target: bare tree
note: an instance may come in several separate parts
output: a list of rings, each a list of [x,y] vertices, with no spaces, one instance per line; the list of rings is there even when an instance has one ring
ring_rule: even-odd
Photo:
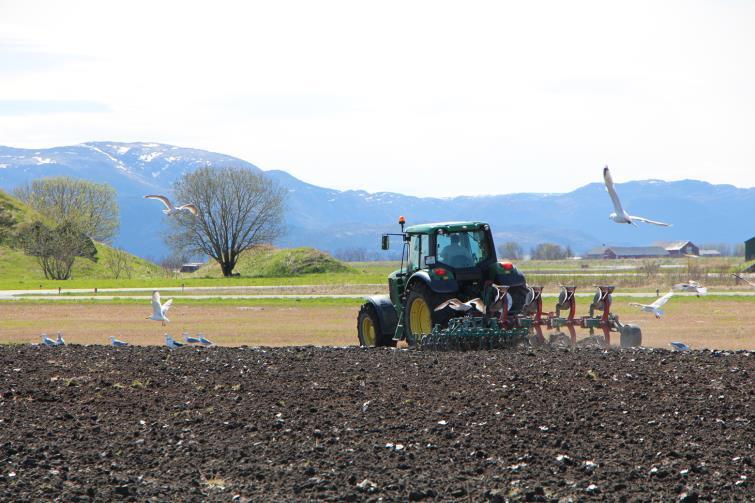
[[[567,258],[567,250],[557,244],[551,243],[541,243],[531,250],[531,258],[534,260],[559,260]]]
[[[284,207],[285,191],[263,175],[244,168],[227,167],[219,168],[205,167],[183,175],[174,185],[175,199],[184,203],[193,203],[198,209],[198,215],[180,215],[171,220],[172,228],[167,238],[172,248],[184,251],[192,255],[205,254],[217,261],[225,277],[230,277],[242,252],[256,245],[270,243],[282,234],[282,224]]]
[[[524,253],[523,248],[517,242],[511,241],[507,241],[498,246],[498,253],[501,258],[507,258],[513,260],[517,260],[521,259]]]
[[[17,188],[14,195],[51,220],[62,223],[70,223],[93,240],[104,242],[109,242],[116,234],[119,223],[119,212],[115,189],[107,183],[100,184],[68,177],[52,177],[33,180],[30,184]]]

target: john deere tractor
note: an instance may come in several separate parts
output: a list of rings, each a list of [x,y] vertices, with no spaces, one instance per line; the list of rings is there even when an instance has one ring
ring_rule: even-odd
[[[402,242],[401,267],[388,276],[389,295],[371,295],[361,307],[358,317],[358,338],[362,346],[391,346],[404,339],[412,346],[420,342],[420,335],[430,334],[433,328],[446,327],[450,319],[460,314],[448,307],[438,311],[434,308],[453,297],[463,301],[483,297],[484,290],[493,283],[508,287],[508,315],[516,316],[527,301],[528,290],[524,276],[510,262],[498,262],[489,224],[480,221],[438,223],[415,225],[404,228],[405,221],[402,216],[399,220],[402,232],[398,234],[386,234],[382,236],[382,250],[389,250],[391,237],[399,237]]]
[[[587,316],[576,316],[576,286],[561,286],[554,311],[544,311],[541,286],[527,286],[524,275],[509,262],[497,260],[489,225],[483,222],[452,222],[416,225],[405,228],[405,219],[400,217],[401,233],[382,235],[382,249],[389,249],[391,236],[398,236],[402,242],[401,267],[388,276],[389,295],[370,296],[360,309],[357,324],[359,341],[361,346],[390,346],[401,340],[428,349],[451,350],[492,349],[509,346],[526,337],[531,344],[577,344],[576,328],[587,329],[591,337],[583,341],[610,348],[612,332],[620,334],[620,347],[638,347],[642,340],[641,328],[636,325],[621,323],[617,314],[611,312],[614,286],[598,285]],[[450,306],[437,309],[452,298],[458,299],[455,310]],[[546,339],[542,329],[555,331]]]

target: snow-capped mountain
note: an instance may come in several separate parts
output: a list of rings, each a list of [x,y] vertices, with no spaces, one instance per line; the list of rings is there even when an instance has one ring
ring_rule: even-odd
[[[631,182],[617,186],[623,203],[635,213],[674,223],[671,229],[642,226],[638,228],[614,224],[606,218],[613,209],[602,183],[594,183],[564,194],[510,194],[490,196],[443,198],[421,198],[390,192],[371,193],[360,190],[343,191],[319,187],[302,181],[285,172],[272,170],[263,172],[288,190],[286,219],[287,233],[279,244],[286,246],[313,246],[326,250],[354,247],[379,250],[379,233],[398,230],[396,222],[399,215],[405,215],[410,223],[478,219],[490,222],[498,243],[508,240],[518,240],[525,248],[548,241],[570,246],[579,253],[603,243],[639,245],[664,240],[689,239],[699,244],[709,242],[741,242],[755,234],[746,217],[755,213],[755,189],[745,189],[690,180],[665,182],[655,180]],[[49,176],[71,176],[113,185],[117,191],[121,210],[121,228],[115,244],[146,258],[160,258],[168,252],[162,237],[164,219],[158,202],[143,199],[144,194],[155,192],[170,194],[171,185],[185,172],[204,166],[239,166],[260,172],[258,167],[241,159],[207,151],[154,143],[91,142],[78,145],[45,149],[20,149],[0,146],[0,188],[9,191],[35,178]],[[596,169],[596,179],[600,181],[600,169]]]

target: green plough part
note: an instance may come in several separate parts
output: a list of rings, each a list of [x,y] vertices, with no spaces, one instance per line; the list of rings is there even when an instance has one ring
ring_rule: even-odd
[[[510,347],[520,342],[527,337],[530,330],[526,327],[519,327],[508,329],[501,328],[497,319],[492,318],[486,319],[479,317],[465,317],[449,319],[448,328],[441,328],[439,324],[434,326],[430,334],[426,334],[421,337],[419,347],[424,350],[449,351],[489,350]]]

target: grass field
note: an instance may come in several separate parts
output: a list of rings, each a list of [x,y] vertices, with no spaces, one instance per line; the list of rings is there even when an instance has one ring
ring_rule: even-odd
[[[77,302],[41,302],[13,301],[0,303],[0,343],[36,343],[41,332],[52,334],[61,330],[69,343],[88,344],[107,344],[110,334],[136,344],[162,344],[162,336],[166,331],[175,337],[186,331],[201,332],[220,345],[253,345],[274,346],[297,345],[356,345],[356,317],[360,301],[353,299],[313,299],[294,301],[286,299],[246,300],[192,301],[185,299],[175,303],[170,312],[171,323],[165,329],[159,323],[143,319],[150,314],[146,301],[129,300],[112,303],[99,301]],[[755,349],[755,298],[730,298],[710,296],[673,298],[666,306],[666,315],[660,321],[627,305],[631,302],[649,302],[653,299],[616,299],[613,310],[620,314],[622,321],[637,323],[643,330],[644,346],[667,347],[670,341],[682,341],[694,348],[739,349]],[[583,313],[588,303],[580,298],[578,315]],[[546,299],[546,309],[552,309],[553,299]],[[586,331],[577,331],[580,337],[586,335]]]

